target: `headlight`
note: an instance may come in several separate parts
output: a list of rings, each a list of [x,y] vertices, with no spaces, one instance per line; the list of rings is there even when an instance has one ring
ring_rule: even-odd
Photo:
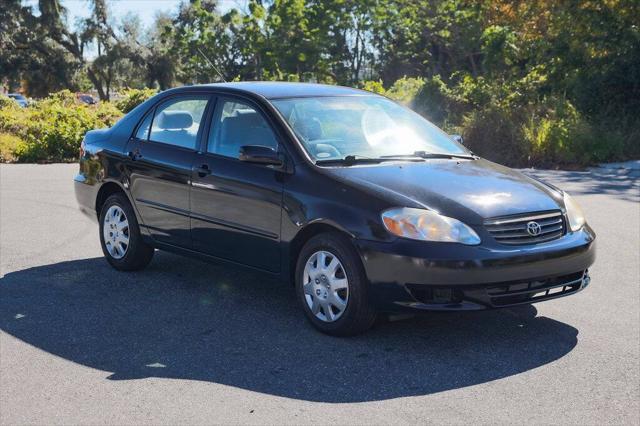
[[[577,231],[583,227],[586,222],[586,220],[582,211],[576,201],[565,192],[564,195],[564,203],[569,224],[571,231]]]
[[[444,242],[455,242],[470,245],[476,245],[480,243],[480,239],[473,229],[456,219],[444,216],[432,211],[420,209],[408,208],[393,208],[382,213],[382,219],[384,224],[388,231],[397,236],[418,240]]]

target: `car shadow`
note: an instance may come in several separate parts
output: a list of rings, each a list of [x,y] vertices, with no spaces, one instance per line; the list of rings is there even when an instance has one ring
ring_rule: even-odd
[[[541,169],[521,169],[523,173],[547,182],[552,183],[574,195],[609,195],[627,201],[636,202],[640,202],[640,171],[636,170],[594,168],[583,171],[547,170]]]
[[[290,286],[267,280],[261,275],[203,263],[158,251],[152,264],[144,272],[122,273],[111,269],[103,258],[84,259],[37,267],[10,273],[0,280],[0,329],[40,349],[73,362],[108,372],[110,380],[127,380],[155,377],[207,381],[264,393],[302,400],[334,403],[371,401],[428,394],[483,383],[528,371],[559,359],[576,347],[578,331],[569,325],[544,317],[538,317],[534,307],[470,313],[429,314],[402,321],[380,323],[368,333],[350,338],[336,338],[317,333],[305,320]]]

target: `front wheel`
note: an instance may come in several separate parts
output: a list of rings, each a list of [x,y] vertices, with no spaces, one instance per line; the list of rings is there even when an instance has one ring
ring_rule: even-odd
[[[109,197],[102,206],[99,219],[100,229],[100,239],[103,253],[108,262],[116,269],[124,271],[130,271],[142,269],[148,265],[154,255],[154,249],[143,241],[140,232],[136,217],[131,205],[125,195],[120,192]]]
[[[311,238],[303,247],[298,258],[296,269],[296,291],[306,316],[315,327],[324,333],[340,336],[354,335],[368,330],[375,321],[376,313],[368,297],[368,284],[359,258],[355,250],[346,238],[336,233],[324,233]]]

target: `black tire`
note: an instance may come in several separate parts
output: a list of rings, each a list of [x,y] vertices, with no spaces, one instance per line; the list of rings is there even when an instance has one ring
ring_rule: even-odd
[[[297,260],[295,282],[297,296],[307,318],[320,332],[336,336],[349,336],[361,333],[371,328],[376,320],[376,311],[369,298],[368,291],[368,283],[359,257],[355,249],[347,238],[338,233],[329,232],[316,235],[303,246]],[[312,255],[319,251],[326,251],[336,256],[342,265],[348,281],[348,296],[347,305],[341,316],[332,322],[327,322],[316,317],[307,303],[304,291],[304,275],[305,265]]]
[[[121,193],[117,193],[108,197],[101,209],[99,219],[99,233],[102,250],[106,259],[113,268],[122,271],[131,271],[140,270],[146,267],[151,260],[154,254],[154,248],[143,241],[141,236],[139,226],[135,214],[131,205],[125,194]],[[106,247],[104,235],[105,218],[107,211],[113,206],[118,206],[124,213],[129,223],[128,230],[129,243],[122,258],[116,258],[111,255]]]

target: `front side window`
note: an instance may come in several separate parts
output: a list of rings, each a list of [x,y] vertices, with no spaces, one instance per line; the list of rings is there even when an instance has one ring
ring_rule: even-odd
[[[280,99],[271,101],[288,122],[311,157],[317,160],[343,158],[350,155],[372,158],[413,155],[417,152],[440,154],[469,155],[468,151],[441,130],[419,115],[381,96],[344,96],[342,97],[313,97]]]
[[[241,147],[245,145],[261,145],[277,150],[277,140],[270,126],[263,116],[253,107],[237,100],[223,99],[220,103],[209,134],[207,151],[212,153],[238,159]]]
[[[209,98],[205,96],[190,96],[188,97],[180,97],[174,98],[162,104],[156,109],[149,136],[149,140],[192,149],[196,149],[197,137],[201,122],[203,121],[204,112]]]

